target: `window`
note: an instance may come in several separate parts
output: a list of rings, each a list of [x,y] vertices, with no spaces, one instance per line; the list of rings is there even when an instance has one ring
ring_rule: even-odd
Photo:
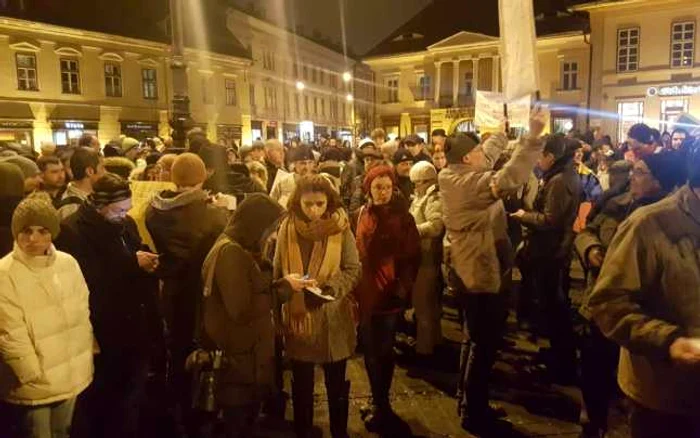
[[[226,105],[231,106],[237,106],[237,96],[236,81],[232,79],[225,79],[224,83],[225,89]]]
[[[201,78],[201,86],[202,100],[203,104],[212,104],[209,91],[209,82],[210,78],[206,76]]]
[[[562,62],[562,69],[561,88],[564,90],[574,90],[578,89],[578,62]]]
[[[317,70],[318,69],[314,68],[312,70],[312,79],[311,79],[313,83],[316,83],[317,79]]]
[[[303,68],[303,78],[304,80],[308,80],[308,66],[305,65]]]
[[[298,78],[299,76],[298,64],[299,63],[295,62],[293,64],[293,73],[295,78]]]
[[[275,110],[277,107],[277,98],[276,89],[272,87],[264,87],[265,103],[265,109],[270,110]]]
[[[263,50],[263,68],[267,70],[274,71],[275,69],[275,62],[274,55],[271,51],[267,50]]]
[[[322,97],[321,102],[321,114],[324,118],[325,116],[325,101]]]
[[[346,119],[346,106],[345,104],[341,104],[342,108],[342,121],[344,122]]]
[[[429,98],[430,94],[431,83],[430,76],[425,75],[423,72],[418,75],[417,86],[416,100],[425,100]]]
[[[643,121],[644,103],[643,101],[628,101],[626,102],[618,102],[618,140],[621,142],[625,141],[629,128],[636,123],[640,123]]]
[[[695,22],[681,22],[672,24],[671,45],[671,67],[692,67],[694,58]]]
[[[330,77],[330,84],[331,88],[336,89],[337,89],[337,81],[338,77],[334,74],[331,74]]]
[[[78,60],[68,59],[61,59],[60,64],[62,88],[62,93],[67,94],[80,94],[80,86],[79,65]]]
[[[31,91],[38,91],[36,60],[36,56],[32,54],[16,53],[16,62],[18,85],[18,90]]]
[[[324,85],[325,81],[325,74],[323,70],[320,70],[319,75],[319,81],[321,85]]]
[[[319,113],[318,108],[318,98],[314,98],[314,115],[317,116],[318,116]]]
[[[661,133],[665,131],[671,132],[675,123],[682,114],[688,112],[689,102],[689,98],[682,98],[666,99],[661,101],[661,112],[662,122],[660,128]]]
[[[300,106],[299,95],[297,94],[294,95],[295,99],[295,107],[296,115],[300,117],[301,115],[300,110]]]
[[[464,75],[464,92],[466,96],[472,96],[473,94],[473,72],[469,71],[471,72],[466,72]]]
[[[250,84],[249,89],[249,101],[251,108],[255,109],[255,88],[254,84]]]
[[[148,68],[144,68],[142,71],[142,77],[143,97],[146,99],[158,99],[157,82],[157,74],[155,69]]]
[[[121,69],[120,65],[112,63],[104,63],[105,87],[105,91],[107,96],[112,97],[122,97],[122,86]]]
[[[638,70],[639,60],[639,42],[640,32],[639,28],[618,29],[617,69],[618,72],[630,72]]]
[[[284,95],[285,99],[285,115],[290,115],[291,113],[291,104],[290,93],[287,91],[286,90]]]
[[[394,79],[387,79],[386,84],[388,93],[387,102],[390,103],[394,103],[398,102],[398,81],[399,83],[398,77]]]
[[[308,117],[310,113],[309,108],[309,98],[308,96],[304,96],[304,97],[305,115]]]

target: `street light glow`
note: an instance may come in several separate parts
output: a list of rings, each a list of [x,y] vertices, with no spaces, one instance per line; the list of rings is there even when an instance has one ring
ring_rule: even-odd
[[[354,98],[352,94],[348,94],[346,95],[346,99],[348,102],[352,102]]]
[[[346,71],[346,72],[343,73],[342,77],[344,82],[348,82],[351,81],[352,77],[351,73]]]
[[[301,91],[305,89],[305,84],[302,82],[297,80],[296,85],[297,90]]]

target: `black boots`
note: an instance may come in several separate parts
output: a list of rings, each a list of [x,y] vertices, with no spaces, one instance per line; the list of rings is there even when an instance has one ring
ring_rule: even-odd
[[[342,380],[341,381],[327,386],[331,436],[334,438],[348,438],[347,428],[348,422],[349,402],[350,382]]]

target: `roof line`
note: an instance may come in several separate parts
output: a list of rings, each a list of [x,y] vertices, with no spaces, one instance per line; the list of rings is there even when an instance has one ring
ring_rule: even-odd
[[[427,4],[408,19],[401,23],[396,26],[386,37],[375,44],[361,56],[361,59],[367,58],[368,54],[381,45],[390,40],[392,40],[396,37],[394,34],[396,31],[414,19],[425,11],[429,7],[433,5],[434,0],[431,0],[431,2]]]

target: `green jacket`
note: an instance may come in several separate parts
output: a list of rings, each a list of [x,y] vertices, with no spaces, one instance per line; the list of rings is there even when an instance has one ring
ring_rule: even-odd
[[[673,195],[655,204],[640,208],[626,221],[621,224],[613,240],[590,300],[590,306],[594,320],[604,334],[622,346],[619,369],[618,381],[623,392],[637,402],[651,409],[683,415],[697,415],[700,410],[700,369],[684,369],[673,364],[669,357],[669,347],[679,336],[700,337],[700,199],[687,185]]]

